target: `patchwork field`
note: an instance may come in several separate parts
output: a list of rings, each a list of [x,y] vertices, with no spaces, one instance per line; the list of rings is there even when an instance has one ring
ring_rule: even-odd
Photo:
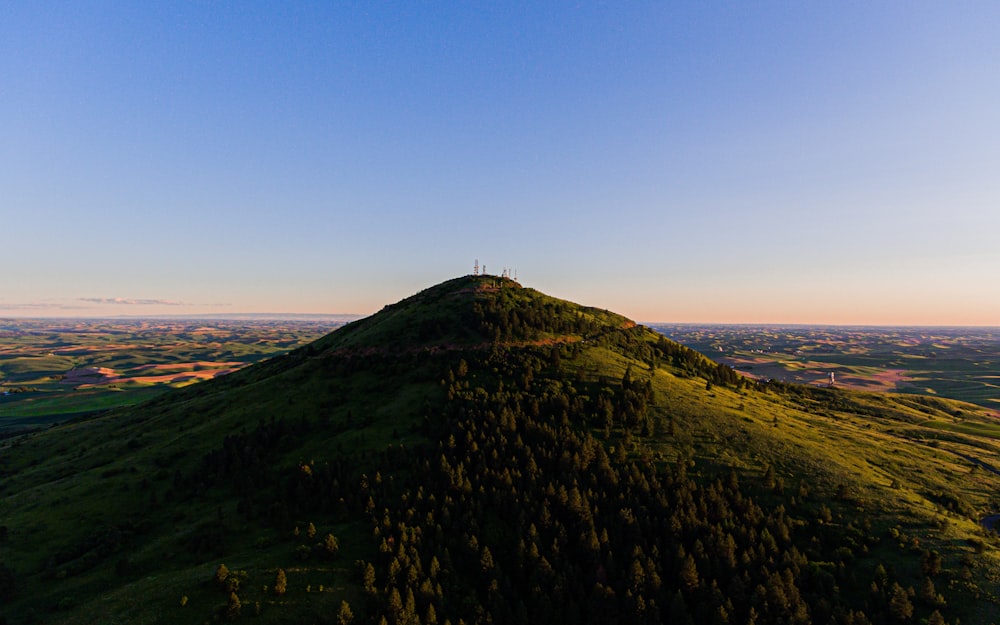
[[[149,399],[167,388],[184,386],[233,372],[245,366],[285,352],[312,341],[345,322],[334,317],[291,320],[263,319],[220,320],[80,319],[0,319],[0,435]]]
[[[782,326],[655,324],[653,328],[665,335],[732,367],[750,377],[823,386],[830,386],[832,372],[835,386],[860,390],[902,392],[953,398],[1000,410],[1000,329],[994,328]]]
[[[178,387],[217,377],[315,340],[346,321],[332,317],[291,320],[267,319],[220,320],[80,319],[0,319],[0,435],[149,399],[169,387]],[[959,399],[1000,410],[1000,330],[993,328],[919,328],[654,324],[654,329],[752,377],[828,387],[833,372],[836,387],[862,390],[903,392]]]

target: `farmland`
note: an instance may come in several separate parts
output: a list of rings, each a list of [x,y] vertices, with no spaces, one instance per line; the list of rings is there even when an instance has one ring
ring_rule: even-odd
[[[653,328],[669,337],[755,378],[824,386],[829,385],[831,372],[838,387],[872,391],[886,391],[921,394],[962,400],[1000,410],[1000,328],[802,326],[655,324]]]
[[[319,317],[293,320],[260,318],[234,320],[220,319],[0,319],[0,433],[10,433],[149,399],[169,388],[186,386],[207,379],[215,378],[308,343],[344,323],[343,319]]]

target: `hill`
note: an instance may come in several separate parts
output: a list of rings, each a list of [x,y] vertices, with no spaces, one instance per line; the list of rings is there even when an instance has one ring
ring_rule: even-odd
[[[236,320],[191,318],[167,319],[114,319],[60,318],[52,319],[0,319],[0,439],[76,417],[91,416],[115,407],[136,405],[159,394],[166,387],[179,387],[227,374],[233,370],[277,355],[315,340],[344,322],[338,319],[296,320],[250,319]]]
[[[342,328],[301,349],[212,381],[166,393],[145,404],[5,441],[0,451],[0,605],[8,623],[185,623],[245,619],[269,623],[624,622],[807,623],[990,622],[997,605],[997,540],[979,522],[997,509],[996,418],[980,407],[932,398],[873,394],[754,382],[617,314],[561,301],[497,276],[466,276],[437,285]]]

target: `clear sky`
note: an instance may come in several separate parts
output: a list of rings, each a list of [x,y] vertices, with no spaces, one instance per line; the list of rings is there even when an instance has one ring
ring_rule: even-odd
[[[471,272],[476,257],[493,273],[516,267],[520,282],[559,297],[614,310],[640,321],[1000,325],[1000,2],[409,2],[48,2],[33,0],[0,3],[0,317],[243,312],[369,313],[444,279]]]

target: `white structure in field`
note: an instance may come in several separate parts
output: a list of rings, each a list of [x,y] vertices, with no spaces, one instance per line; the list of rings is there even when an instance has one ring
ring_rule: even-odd
[[[832,388],[835,384],[835,373],[831,371],[829,374],[829,384]]]

